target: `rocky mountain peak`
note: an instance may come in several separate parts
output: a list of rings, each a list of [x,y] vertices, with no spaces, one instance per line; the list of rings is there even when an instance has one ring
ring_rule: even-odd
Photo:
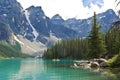
[[[51,21],[55,24],[61,24],[65,21],[64,20],[59,14],[54,15],[51,19]]]
[[[7,8],[11,9],[13,7],[21,7],[22,8],[20,4],[20,3],[15,0],[0,0],[0,7],[3,8]]]
[[[57,19],[62,20],[64,19],[58,14],[55,15],[50,19],[55,20],[59,20]]]
[[[108,9],[108,10],[104,12],[97,15],[99,17],[115,17],[116,15],[116,14],[112,9]]]
[[[114,9],[109,9],[105,12],[107,13],[114,14],[116,13],[112,10]]]
[[[42,11],[42,7],[40,6],[34,7],[36,6],[30,6],[30,7],[26,9],[31,15],[42,16],[44,16],[45,15],[43,9]]]

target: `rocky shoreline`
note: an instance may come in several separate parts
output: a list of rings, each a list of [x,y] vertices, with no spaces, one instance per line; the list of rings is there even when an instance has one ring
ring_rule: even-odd
[[[108,61],[105,59],[101,58],[99,59],[95,59],[87,60],[79,61],[75,61],[72,67],[76,68],[80,68],[91,69],[97,69],[110,67],[108,65]]]

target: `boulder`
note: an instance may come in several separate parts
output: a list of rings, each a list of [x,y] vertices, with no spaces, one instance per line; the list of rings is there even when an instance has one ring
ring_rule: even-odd
[[[107,67],[108,67],[108,63],[106,62],[102,62],[100,65],[100,67],[104,68]]]
[[[89,66],[91,67],[89,68],[99,68],[100,66],[98,62],[90,62]]]
[[[108,67],[108,61],[105,59],[102,58],[98,59],[94,59],[94,61],[98,62],[101,68],[102,67],[103,68]]]

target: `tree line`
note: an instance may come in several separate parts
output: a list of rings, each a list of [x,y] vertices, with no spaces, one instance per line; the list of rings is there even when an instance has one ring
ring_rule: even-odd
[[[45,51],[44,56],[44,58],[51,59],[81,59],[86,56],[84,55],[88,53],[88,40],[87,39],[77,38],[78,39],[65,40],[61,42],[59,42],[54,45],[50,48],[47,49],[47,51]]]

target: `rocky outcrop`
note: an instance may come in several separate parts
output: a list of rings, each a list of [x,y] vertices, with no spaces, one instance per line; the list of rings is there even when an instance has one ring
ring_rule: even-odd
[[[105,59],[102,58],[98,59],[94,59],[93,61],[98,63],[101,68],[108,67],[108,61]]]
[[[91,68],[99,68],[100,66],[100,64],[98,62],[94,61],[89,61],[91,62],[87,65]]]

